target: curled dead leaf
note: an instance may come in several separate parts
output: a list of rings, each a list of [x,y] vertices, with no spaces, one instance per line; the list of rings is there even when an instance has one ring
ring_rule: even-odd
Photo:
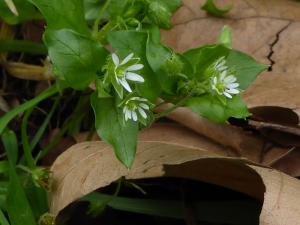
[[[241,192],[245,193],[259,200],[264,202],[263,208],[260,218],[261,224],[265,225],[270,224],[274,225],[285,224],[300,224],[300,210],[299,206],[300,192],[300,182],[295,179],[275,170],[261,167],[252,164],[242,159],[225,157],[221,157],[204,149],[188,147],[164,142],[139,142],[138,152],[136,160],[131,170],[127,170],[114,156],[112,149],[103,142],[85,142],[73,146],[60,156],[56,161],[52,167],[53,177],[53,186],[50,195],[50,204],[51,212],[57,215],[61,210],[71,203],[83,196],[101,187],[104,187],[124,176],[128,179],[150,178],[163,176],[187,178],[203,181],[219,185]]]
[[[43,66],[32,65],[18,62],[2,62],[3,66],[7,70],[9,74],[17,78],[27,80],[35,80],[39,81],[46,80],[54,80],[54,77],[50,64],[46,64]]]

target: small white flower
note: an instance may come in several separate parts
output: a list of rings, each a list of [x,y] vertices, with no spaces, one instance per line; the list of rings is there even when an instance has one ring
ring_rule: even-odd
[[[212,89],[216,91],[219,95],[223,95],[229,98],[232,98],[232,95],[239,94],[240,90],[238,89],[239,85],[240,84],[236,82],[237,78],[231,73],[226,65],[225,66],[226,62],[224,57],[222,57],[215,63],[214,68],[217,72],[216,75],[212,76],[211,81],[211,85]]]
[[[143,119],[147,119],[147,116],[148,118],[146,111],[148,111],[150,109],[148,100],[144,98],[138,97],[132,97],[126,101],[123,110],[125,121],[129,120],[127,119],[131,119],[134,121],[138,121],[138,117],[140,117],[140,115]]]
[[[145,66],[142,64],[127,64],[132,60],[138,60],[139,62],[139,58],[133,58],[134,54],[132,53],[130,54],[126,57],[120,62],[120,60],[118,56],[114,53],[113,52],[112,57],[112,58],[115,68],[114,67],[114,72],[115,78],[118,84],[122,85],[128,92],[132,92],[132,90],[127,80],[140,83],[144,82],[144,78],[138,74],[133,71],[136,71],[140,70]]]

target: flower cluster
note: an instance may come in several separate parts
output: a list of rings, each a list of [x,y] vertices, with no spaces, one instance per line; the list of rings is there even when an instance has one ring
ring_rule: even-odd
[[[228,98],[232,98],[232,95],[239,94],[240,90],[238,89],[239,85],[239,83],[235,82],[238,80],[237,79],[234,75],[234,73],[230,71],[228,67],[226,66],[226,62],[225,57],[221,57],[214,65],[213,67],[216,72],[216,74],[215,75],[211,77],[211,88],[215,91],[220,95],[223,95]]]
[[[122,60],[114,53],[111,55],[113,63],[113,80],[116,81],[114,86],[117,92],[122,94],[119,94],[120,98],[123,98],[123,90],[124,88],[127,92],[131,93],[133,92],[132,88],[129,82],[143,83],[145,81],[143,77],[136,72],[144,68],[143,64],[139,63],[140,59],[134,56],[133,52],[127,56]],[[143,122],[148,118],[147,114],[150,109],[150,104],[148,100],[144,98],[138,96],[134,96],[134,94],[129,94],[133,96],[128,99],[122,104],[123,108],[123,112],[125,121],[131,120],[135,121],[139,121]],[[120,91],[120,87],[122,88]]]

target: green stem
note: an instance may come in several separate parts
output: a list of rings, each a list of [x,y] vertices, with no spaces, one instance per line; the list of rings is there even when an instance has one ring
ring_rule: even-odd
[[[30,146],[28,138],[27,131],[28,120],[34,108],[33,106],[32,108],[28,109],[25,114],[22,121],[21,128],[21,136],[23,148],[24,154],[27,164],[31,169],[35,167],[35,163],[32,155]]]
[[[36,146],[43,135],[54,113],[60,102],[62,97],[60,96],[58,96],[55,101],[49,113],[46,117],[42,124],[35,135],[30,144],[30,147],[32,151]]]
[[[35,159],[35,163],[36,163],[42,158],[54,147],[59,143],[61,139],[67,131],[69,129],[69,125],[70,127],[72,121],[70,120],[69,120],[58,133],[54,138],[49,145],[48,145],[43,149],[40,152],[36,157]]]
[[[155,115],[154,116],[154,120],[156,120],[160,118],[165,116],[177,108],[183,105],[184,103],[190,96],[187,96],[183,98],[171,107],[168,109],[162,112]]]
[[[47,48],[42,44],[29,41],[19,40],[1,40],[0,43],[0,52],[21,52],[35,55],[37,54],[46,55],[47,53]]]
[[[109,5],[111,1],[112,0],[106,0],[105,4],[104,4],[99,13],[94,23],[93,28],[93,36],[97,36],[96,34],[98,33],[98,29],[100,22],[102,18],[102,16]]]
[[[32,171],[28,168],[20,164],[16,166],[18,168],[29,174],[32,174]]]

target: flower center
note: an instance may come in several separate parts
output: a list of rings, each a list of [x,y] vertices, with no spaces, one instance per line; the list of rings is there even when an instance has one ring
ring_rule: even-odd
[[[226,87],[224,84],[225,83],[219,82],[216,84],[216,88],[219,92],[223,92]]]
[[[121,67],[117,67],[116,70],[116,74],[118,78],[123,78],[125,73],[125,70]]]

